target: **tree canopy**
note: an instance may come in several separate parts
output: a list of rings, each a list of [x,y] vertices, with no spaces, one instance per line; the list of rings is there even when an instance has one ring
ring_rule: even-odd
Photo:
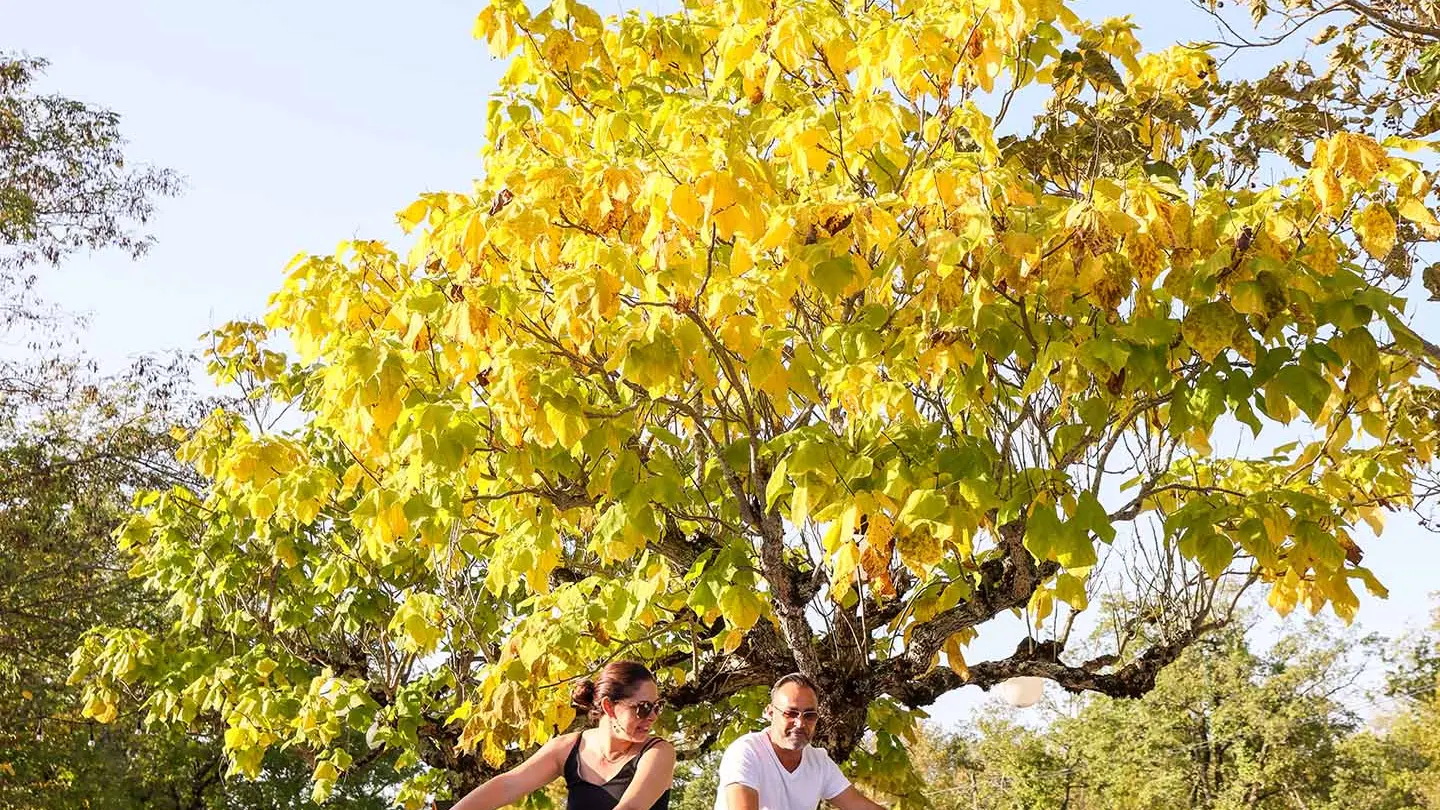
[[[1207,49],[1178,46],[1144,52],[1128,20],[1084,21],[1062,1],[692,0],[674,14],[607,17],[569,0],[532,13],[521,0],[500,0],[481,11],[476,29],[508,66],[490,109],[483,176],[469,193],[428,193],[399,213],[405,247],[363,240],[293,261],[263,323],[231,323],[212,334],[211,372],[242,387],[249,406],[219,410],[186,438],[180,454],[207,482],[145,495],[121,536],[139,575],[175,609],[175,624],[158,633],[117,627],[91,637],[75,658],[90,715],[104,719],[137,692],[155,721],[220,720],[234,770],[254,775],[275,745],[311,751],[318,797],[354,763],[388,750],[417,773],[396,798],[413,807],[431,790],[464,789],[576,721],[566,686],[615,655],[654,663],[685,747],[707,747],[742,730],[776,676],[800,669],[823,685],[823,741],[865,779],[910,779],[901,739],[919,710],[951,690],[1027,674],[1114,696],[1140,696],[1187,646],[1226,620],[1239,594],[1259,583],[1274,608],[1355,613],[1358,587],[1384,591],[1362,562],[1364,531],[1411,501],[1414,478],[1434,452],[1436,395],[1418,378],[1420,343],[1408,327],[1386,263],[1440,231],[1417,143],[1358,126],[1303,138],[1304,168],[1285,169],[1291,144],[1252,139],[1256,125]],[[1066,649],[1073,615],[1116,588],[1138,607],[1114,620],[1109,648],[1078,658]],[[983,626],[1013,611],[1026,616],[1012,656],[982,661],[966,650]],[[1043,107],[1031,122],[1014,119],[1027,98]]]

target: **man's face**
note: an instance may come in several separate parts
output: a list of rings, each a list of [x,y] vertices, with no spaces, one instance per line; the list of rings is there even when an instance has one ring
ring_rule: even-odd
[[[782,749],[801,750],[810,743],[814,735],[818,719],[818,698],[812,690],[799,683],[787,683],[773,693],[770,706],[765,710],[770,723],[768,734],[773,744]]]

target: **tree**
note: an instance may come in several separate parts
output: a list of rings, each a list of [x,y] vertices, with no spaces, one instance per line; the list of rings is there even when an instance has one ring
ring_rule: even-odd
[[[1229,115],[1232,124],[1222,137],[1251,155],[1251,171],[1257,170],[1263,154],[1278,157],[1298,168],[1310,169],[1304,144],[1339,127],[1390,131],[1409,138],[1427,137],[1440,128],[1440,30],[1433,1],[1349,0],[1334,3],[1296,2],[1278,3],[1256,0],[1229,8],[1209,0],[1196,0],[1195,4],[1213,15],[1225,35],[1213,45],[1229,53],[1266,51],[1275,52],[1274,66],[1258,80],[1237,82],[1213,114],[1217,119]],[[1415,247],[1435,239],[1436,222],[1414,211],[1418,219],[1397,222],[1395,243],[1372,270],[1381,281],[1397,287],[1418,279],[1433,300],[1440,300],[1440,265]],[[1430,471],[1419,481],[1417,507],[1423,525],[1435,529],[1434,505],[1440,502],[1440,479]],[[1422,338],[1417,356],[1433,375],[1440,366],[1440,346]],[[1291,53],[1292,46],[1304,37],[1317,47]]]
[[[1278,66],[1270,75],[1300,82],[1300,88],[1331,113],[1368,121],[1379,116],[1392,131],[1419,138],[1440,130],[1440,25],[1440,6],[1429,0],[1342,0],[1330,4],[1303,0],[1283,3],[1255,0],[1234,4],[1231,8],[1250,18],[1242,21],[1224,13],[1224,4],[1215,0],[1193,0],[1195,5],[1213,14],[1226,36],[1218,43],[1230,49],[1273,48],[1307,33],[1324,55],[1323,73],[1317,74],[1309,57]]]
[[[1317,806],[1332,810],[1407,810],[1418,807],[1436,807],[1435,793],[1426,793],[1423,787],[1425,776],[1430,762],[1411,745],[1392,734],[1380,734],[1362,730],[1341,742],[1333,774],[1334,785],[1329,801]]]
[[[679,810],[713,810],[718,792],[718,769],[720,762],[719,751],[711,751],[702,756],[678,763],[674,792],[672,796],[672,806]]]
[[[1284,54],[1262,78],[1238,83],[1212,114],[1216,120],[1235,112],[1226,137],[1257,158],[1250,165],[1258,169],[1258,158],[1265,153],[1276,155],[1297,167],[1309,169],[1305,145],[1338,127],[1388,131],[1409,138],[1422,138],[1440,130],[1440,28],[1436,5],[1428,0],[1343,0],[1329,4],[1303,0],[1281,3],[1253,0],[1227,8],[1214,0],[1192,0],[1214,17],[1223,36],[1212,45],[1231,54],[1259,49]],[[1434,240],[1436,223],[1428,216],[1398,226],[1396,242],[1381,264],[1391,278],[1419,277],[1434,299],[1440,295],[1440,266],[1430,263],[1417,267],[1414,243]],[[1440,348],[1428,342],[1422,347],[1432,369],[1440,362]],[[1305,36],[1314,47],[1300,51],[1293,48]]]
[[[0,713],[7,719],[0,733],[0,808],[93,802],[117,807],[133,793],[150,794],[166,779],[173,778],[186,796],[194,783],[203,794],[208,771],[218,783],[220,762],[213,747],[206,758],[172,734],[153,741],[129,728],[104,728],[81,718],[77,696],[65,688],[70,652],[90,625],[101,622],[154,627],[151,600],[131,581],[110,537],[135,491],[179,481],[180,470],[166,451],[165,414],[173,403],[164,392],[165,370],[147,366],[134,378],[95,385],[71,398],[61,392],[84,375],[74,364],[50,364],[43,412],[35,413],[26,397],[8,393],[0,399],[0,499]],[[135,779],[142,763],[165,765],[146,777]]]
[[[1357,718],[1335,699],[1353,684],[1362,663],[1353,658],[1368,642],[1343,635],[1329,637],[1319,624],[1297,629],[1263,654],[1250,650],[1242,633],[1233,629],[1205,639],[1186,652],[1183,664],[1165,675],[1153,693],[1131,704],[1100,700],[1086,707],[1073,722],[1056,726],[1055,735],[1075,739],[1088,768],[1083,779],[1105,802],[1100,806],[1122,806],[1125,795],[1141,799],[1140,807],[1285,808],[1312,806],[1328,799],[1345,767],[1338,750],[1357,725]]]
[[[185,483],[187,471],[173,461],[174,442],[166,431],[189,422],[188,362],[167,367],[145,362],[117,380],[91,378],[73,364],[66,371],[91,384],[72,396],[59,397],[60,366],[51,364],[53,391],[42,412],[27,415],[14,396],[0,397],[0,498],[0,697],[0,808],[75,806],[184,810],[301,807],[312,768],[292,752],[272,751],[264,781],[251,784],[226,779],[220,728],[191,735],[174,725],[144,724],[139,712],[129,711],[106,725],[87,718],[77,692],[66,687],[71,652],[92,625],[103,623],[159,632],[164,620],[163,606],[128,577],[113,536],[136,491]],[[376,766],[335,795],[335,806],[378,809],[388,804],[379,789],[394,772]]]
[[[150,242],[141,229],[157,198],[175,192],[179,179],[164,169],[125,170],[117,115],[56,95],[37,95],[32,88],[45,62],[0,53],[0,324],[8,343],[26,346],[0,359],[0,702],[0,808],[71,804],[189,806],[181,797],[206,792],[221,773],[215,747],[202,751],[179,735],[135,734],[133,729],[105,728],[81,718],[76,695],[65,688],[70,652],[88,627],[100,622],[152,625],[150,600],[126,576],[111,537],[134,492],[185,480],[165,431],[186,403],[176,386],[184,369],[145,360],[117,378],[100,377],[90,362],[57,351],[71,333],[66,319],[28,294],[39,266],[57,264],[80,249],[118,248],[138,255]]]
[[[1379,717],[1381,730],[1375,734],[1358,735],[1350,744],[1352,759],[1367,763],[1369,767],[1354,768],[1350,777],[1356,793],[1388,800],[1389,804],[1374,802],[1377,808],[1409,806],[1440,807],[1440,722],[1440,695],[1436,692],[1440,679],[1440,638],[1435,634],[1439,627],[1432,612],[1432,625],[1426,632],[1408,634],[1396,640],[1385,657],[1389,669],[1384,690],[1386,711]]]
[[[1052,703],[1022,726],[1004,711],[986,707],[969,736],[926,728],[914,751],[927,776],[927,797],[939,810],[968,810],[973,807],[1084,810],[1256,808],[1291,809],[1340,807],[1393,810],[1422,806],[1418,794],[1404,784],[1419,760],[1395,740],[1358,729],[1358,718],[1339,700],[1355,686],[1355,677],[1375,660],[1379,641],[1315,622],[1293,627],[1268,651],[1255,650],[1235,624],[1187,648],[1177,665],[1161,673],[1154,690],[1136,701],[1088,695]]]
[[[145,166],[127,168],[118,114],[55,94],[39,94],[33,87],[47,63],[42,59],[20,56],[0,51],[0,295],[4,295],[4,323],[36,318],[35,302],[25,295],[34,281],[33,268],[39,264],[56,265],[79,250],[120,249],[138,257],[153,241],[141,229],[153,212],[155,199],[176,194],[182,182],[169,170]]]
[[[66,686],[72,651],[93,624],[113,624],[160,633],[164,607],[125,574],[130,561],[119,555],[113,535],[139,491],[204,484],[175,460],[171,430],[204,414],[189,385],[192,361],[143,359],[117,375],[103,375],[92,362],[67,350],[76,336],[71,319],[29,294],[36,274],[86,250],[119,249],[138,256],[152,241],[143,229],[157,198],[176,192],[180,180],[166,169],[127,169],[117,114],[56,95],[39,95],[32,89],[44,61],[0,54],[0,312],[0,330],[11,347],[0,361],[0,719],[0,808],[87,807],[195,810],[300,806],[312,768],[291,752],[273,751],[265,782],[238,785],[224,780],[225,762],[218,732],[189,735],[176,726],[144,725],[133,710],[105,725],[84,716],[79,694]],[[386,803],[375,788],[390,772],[377,767],[336,796],[345,807],[380,807]]]
[[[432,789],[462,791],[575,721],[565,687],[613,655],[654,663],[686,746],[722,741],[759,715],[766,684],[800,669],[823,684],[824,742],[865,779],[901,770],[914,711],[953,689],[1037,674],[1070,689],[1138,697],[1187,646],[1229,619],[1232,596],[1262,582],[1275,609],[1356,610],[1355,581],[1377,591],[1354,530],[1405,504],[1434,443],[1434,392],[1416,384],[1415,339],[1396,296],[1369,276],[1396,243],[1397,216],[1428,223],[1430,182],[1405,142],[1341,130],[1311,144],[1311,171],[1254,188],[1245,153],[1207,135],[1205,112],[1228,92],[1207,52],[1178,46],[1143,54],[1127,21],[1083,22],[1064,3],[692,2],[675,15],[608,18],[568,0],[537,13],[505,0],[482,11],[476,30],[510,63],[488,120],[485,175],[471,194],[428,193],[398,215],[414,242],[406,257],[374,240],[295,260],[264,324],[231,323],[213,335],[212,372],[243,387],[253,408],[216,412],[181,450],[209,485],[152,494],[122,534],[137,571],[180,617],[164,634],[108,630],[78,653],[76,673],[97,716],[136,690],[157,719],[218,718],[235,769],[253,774],[275,744],[314,751],[317,796],[366,751],[339,744],[347,727],[425,771],[398,798],[413,807]],[[1114,624],[1114,645],[1082,660],[1065,651],[1073,613],[1121,582],[1141,608]],[[1011,657],[967,662],[965,650],[980,628],[1013,610],[1030,620]],[[1011,119],[1019,92],[1049,94],[1031,128]]]

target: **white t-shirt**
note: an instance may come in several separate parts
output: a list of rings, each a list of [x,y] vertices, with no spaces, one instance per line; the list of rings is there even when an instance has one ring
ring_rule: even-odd
[[[821,799],[830,800],[846,790],[851,784],[824,749],[808,746],[803,750],[801,764],[791,773],[781,763],[765,731],[744,735],[729,746],[723,756],[718,770],[719,784],[715,810],[729,810],[726,801],[726,787],[734,783],[756,789],[759,800],[759,810],[816,810]]]

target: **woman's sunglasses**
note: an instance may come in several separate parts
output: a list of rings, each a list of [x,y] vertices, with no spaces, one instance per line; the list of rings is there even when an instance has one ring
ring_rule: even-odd
[[[659,713],[663,706],[663,700],[657,700],[653,701],[638,701],[627,704],[633,708],[637,716],[641,719],[647,719]]]

